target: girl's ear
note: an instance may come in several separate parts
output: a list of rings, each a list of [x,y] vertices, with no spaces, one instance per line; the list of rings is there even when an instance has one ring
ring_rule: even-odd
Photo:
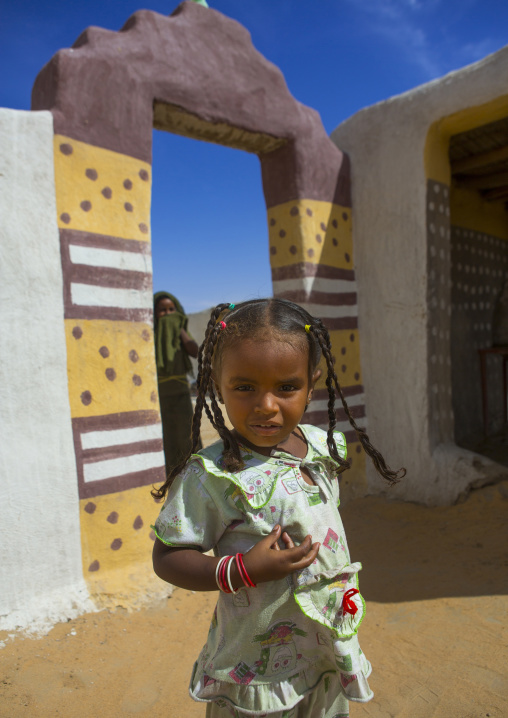
[[[221,394],[219,386],[215,379],[213,379],[213,381],[214,389],[219,401],[219,403],[224,404],[224,401]]]
[[[321,376],[323,371],[319,368],[317,368],[313,374],[311,381],[311,389],[313,389],[317,381]]]

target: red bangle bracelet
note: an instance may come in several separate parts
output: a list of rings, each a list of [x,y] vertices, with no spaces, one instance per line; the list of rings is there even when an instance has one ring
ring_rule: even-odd
[[[241,578],[245,586],[249,587],[249,585],[245,572],[245,568],[243,564],[241,563],[241,559],[243,555],[239,553],[237,553],[235,557],[237,568]]]
[[[240,572],[244,581],[243,577],[244,575],[249,587],[255,588],[256,584],[252,582],[246,570],[243,560],[243,554],[237,554],[236,557],[237,563],[241,568]]]
[[[221,566],[219,574],[219,581],[221,586],[221,590],[225,593],[232,593],[227,584],[226,577],[227,568],[229,563],[233,558],[233,556],[228,556]]]

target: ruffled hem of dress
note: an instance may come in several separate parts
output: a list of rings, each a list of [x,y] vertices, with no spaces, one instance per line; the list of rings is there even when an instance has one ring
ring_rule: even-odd
[[[367,703],[374,697],[367,680],[373,668],[362,654],[364,669],[354,674],[350,674],[335,670],[313,671],[302,671],[289,679],[275,683],[267,683],[259,685],[231,683],[213,678],[203,673],[198,677],[199,665],[195,664],[189,687],[190,698],[198,702],[214,702],[218,700],[226,701],[234,708],[247,715],[256,716],[268,715],[292,709],[310,693],[328,676],[338,674],[343,694],[348,701]]]

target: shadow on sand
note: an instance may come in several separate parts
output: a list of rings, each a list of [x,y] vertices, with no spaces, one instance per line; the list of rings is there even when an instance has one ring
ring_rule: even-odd
[[[464,502],[450,507],[430,508],[410,503],[388,502],[385,498],[371,497],[354,500],[341,509],[352,560],[362,561],[363,569],[360,575],[360,589],[367,600],[385,603],[426,600],[448,597],[467,597],[508,594],[508,480],[496,485],[473,491]]]

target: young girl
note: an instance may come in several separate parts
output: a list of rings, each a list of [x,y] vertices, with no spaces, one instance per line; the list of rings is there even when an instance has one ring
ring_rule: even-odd
[[[329,335],[323,323],[292,302],[280,299],[262,299],[235,305],[220,304],[213,310],[199,354],[198,396],[193,421],[193,448],[185,460],[171,472],[166,483],[152,494],[159,499],[169,494],[155,525],[154,567],[158,577],[180,587],[196,591],[221,590],[206,643],[194,667],[189,692],[195,700],[207,702],[207,718],[262,716],[273,718],[341,718],[349,715],[348,701],[369,701],[373,695],[366,680],[372,668],[359,647],[356,634],[366,608],[357,586],[360,563],[351,563],[338,509],[339,495],[337,475],[348,468],[344,435],[335,431],[335,385],[353,427],[381,475],[392,484],[406,471],[392,472],[351,416],[334,372]],[[321,372],[318,367],[322,354],[326,358],[329,426],[327,432],[300,422]],[[195,454],[203,408],[222,439],[213,445]],[[234,430],[227,429],[219,404],[223,404]],[[213,549],[214,556],[204,554]]]

